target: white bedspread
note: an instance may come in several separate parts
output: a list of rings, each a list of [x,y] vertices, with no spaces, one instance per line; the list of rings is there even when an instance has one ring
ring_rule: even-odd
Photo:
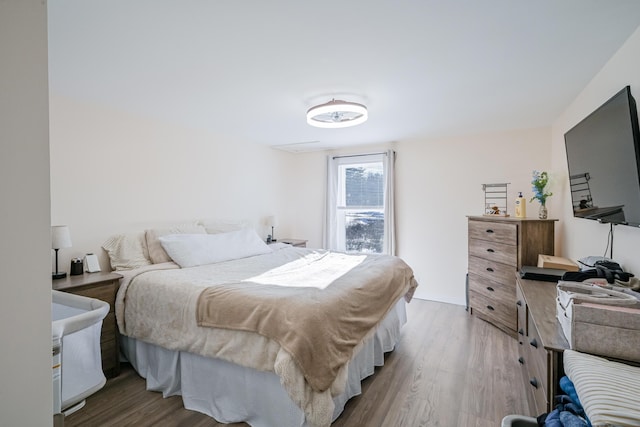
[[[305,381],[301,371],[288,352],[284,351],[278,343],[256,333],[212,328],[201,328],[196,325],[196,305],[198,297],[203,289],[209,286],[270,276],[279,266],[312,263],[323,258],[325,251],[288,247],[269,254],[209,265],[183,269],[172,263],[159,264],[122,272],[124,277],[116,301],[116,314],[120,331],[124,335],[174,350],[186,351],[204,356],[218,358],[263,371],[275,372],[289,395],[304,411],[310,425],[325,426],[330,424],[334,406],[332,397],[343,392],[347,374],[345,365],[330,388],[324,392],[313,391]],[[416,285],[412,276],[408,283],[398,284],[408,291]],[[412,298],[410,291],[406,299]]]

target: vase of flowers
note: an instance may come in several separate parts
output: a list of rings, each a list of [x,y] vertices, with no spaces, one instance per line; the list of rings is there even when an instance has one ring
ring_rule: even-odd
[[[542,171],[542,172],[534,170],[533,173],[533,178],[531,182],[533,186],[532,188],[534,195],[529,201],[537,200],[540,204],[539,214],[538,215],[539,219],[547,219],[548,213],[546,205],[546,199],[554,194],[546,191],[546,187],[549,179],[547,171]]]

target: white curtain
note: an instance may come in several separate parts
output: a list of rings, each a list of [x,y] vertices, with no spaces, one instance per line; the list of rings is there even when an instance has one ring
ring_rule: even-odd
[[[339,234],[344,232],[339,229],[337,213],[340,181],[339,167],[346,164],[366,162],[382,162],[384,179],[384,232],[382,253],[396,255],[395,230],[395,178],[395,159],[396,153],[392,150],[388,150],[383,153],[345,156],[327,156],[327,194],[325,206],[324,248],[331,250],[345,250],[341,247]]]
[[[337,237],[337,216],[336,211],[337,207],[338,187],[338,159],[330,155],[327,158],[327,192],[325,200],[325,223],[323,241],[324,248],[331,250],[338,250]]]
[[[383,253],[391,255],[396,255],[396,241],[395,218],[395,161],[396,153],[392,150],[387,150],[385,156],[383,156],[383,168],[385,180],[384,203],[384,240]]]

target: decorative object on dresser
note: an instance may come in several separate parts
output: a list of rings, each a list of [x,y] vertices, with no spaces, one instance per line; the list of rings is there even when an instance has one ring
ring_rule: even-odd
[[[516,277],[516,295],[517,325],[519,348],[519,362],[521,366],[524,380],[528,384],[527,395],[531,416],[535,416],[553,411],[554,396],[561,393],[559,389],[559,381],[563,372],[562,358],[564,350],[569,348],[569,344],[556,317],[555,299],[556,295],[556,283],[527,280]]]
[[[481,216],[468,216],[468,281],[468,297],[470,313],[487,321],[514,337],[516,336],[516,312],[513,302],[516,298],[514,274],[524,265],[536,265],[539,254],[554,254],[554,224],[556,220],[541,220],[530,218],[508,218]]]
[[[59,272],[58,267],[58,250],[63,248],[67,248],[72,246],[69,229],[65,224],[61,226],[51,226],[51,240],[52,248],[55,252],[55,272],[51,274],[53,279],[61,279],[67,276],[67,272]]]
[[[547,191],[546,187],[547,187],[549,180],[548,172],[544,171],[540,172],[536,170],[533,171],[532,188],[534,195],[530,201],[537,200],[540,204],[539,213],[538,215],[539,219],[547,219],[548,213],[546,205],[546,199],[554,194]]]
[[[507,187],[509,183],[495,183],[493,184],[482,184],[482,187],[485,194],[485,208],[484,215],[494,217],[498,216],[503,217],[508,217],[507,208]]]
[[[122,277],[120,274],[108,272],[99,272],[97,273],[85,274],[66,277],[64,280],[55,280],[52,284],[53,289],[104,301],[109,304],[109,311],[102,324],[100,344],[102,359],[102,366],[104,374],[108,378],[114,377],[118,375],[120,370],[119,359],[119,335],[116,323],[115,312],[115,301],[120,281]]]

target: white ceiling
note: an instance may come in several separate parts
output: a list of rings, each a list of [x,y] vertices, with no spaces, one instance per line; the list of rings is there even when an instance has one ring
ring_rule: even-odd
[[[417,139],[498,130],[549,126],[595,75],[640,24],[640,0],[326,0],[322,1],[282,0],[49,0],[50,92],[204,130],[231,140],[247,140],[266,145],[290,145],[292,151]],[[305,124],[306,109],[335,98],[364,103],[370,111],[367,123],[348,129],[317,129]]]

